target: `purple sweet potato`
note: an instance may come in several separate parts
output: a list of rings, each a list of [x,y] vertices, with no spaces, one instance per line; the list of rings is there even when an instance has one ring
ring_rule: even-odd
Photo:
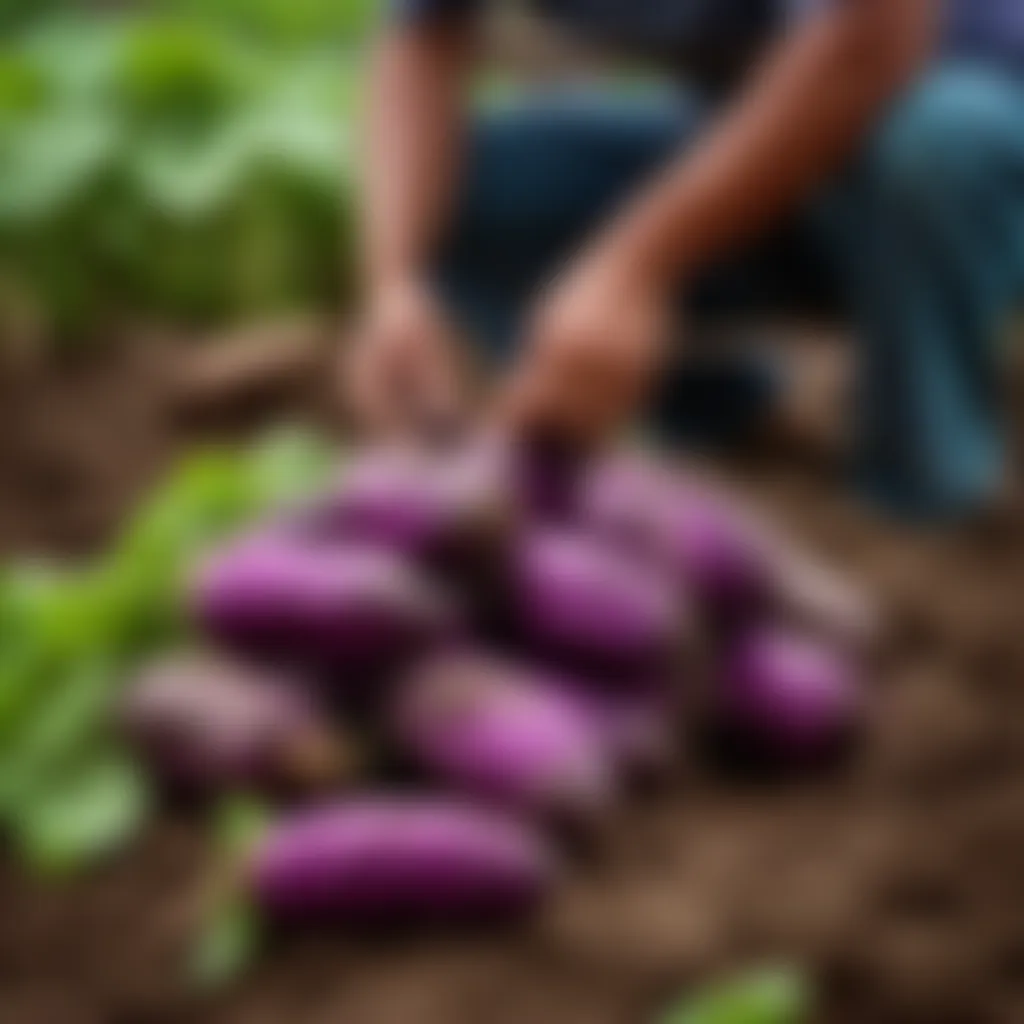
[[[547,528],[524,535],[513,553],[508,597],[515,626],[525,643],[537,652],[573,666],[604,675],[636,674],[647,669],[661,669],[672,659],[690,628],[690,609],[663,577],[612,547],[582,533]]]
[[[614,790],[612,764],[603,739],[592,720],[556,686],[546,686],[546,676],[471,650],[457,650],[438,656],[416,669],[404,684],[395,709],[394,730],[400,745],[420,764],[450,785],[513,809],[568,822],[587,821],[609,804]]]
[[[508,479],[503,453],[499,446],[480,441],[441,453],[403,448],[372,451],[356,459],[346,468],[339,486],[321,503],[321,527],[329,537],[381,546],[421,562],[448,566],[499,546],[515,519],[514,497]]]
[[[451,633],[457,626],[456,612],[447,597],[392,552],[364,547],[318,544],[273,534],[237,544],[211,559],[200,574],[193,597],[196,617],[210,637],[242,651],[328,667],[342,672],[372,671],[394,666]]]
[[[771,569],[765,553],[766,540],[750,519],[740,513],[738,506],[710,487],[671,474],[647,456],[624,452],[596,464],[586,480],[581,501],[583,521],[600,535],[618,543],[657,566],[692,594],[699,607],[713,620],[732,619],[764,606],[771,587]]]
[[[552,850],[529,828],[496,812],[440,798],[417,800],[405,796],[346,801],[297,814],[274,829],[257,849],[251,867],[251,882],[259,905],[274,917],[291,920],[333,920],[366,924],[470,919],[516,916],[533,909],[554,880],[557,865]]]
[[[249,786],[317,788],[343,780],[353,769],[351,752],[337,732],[323,721],[299,679],[211,654],[184,653],[163,658],[144,669],[126,692],[119,719],[127,737],[156,772],[169,781],[192,789],[217,790]]]
[[[518,501],[528,517],[536,523],[568,523],[574,519],[578,511],[580,485],[589,458],[570,444],[551,437],[534,436],[522,438],[506,445],[503,453]]]
[[[742,506],[740,500],[708,482],[668,472],[651,458],[637,453],[619,453],[596,464],[589,473],[581,494],[581,518],[591,529],[665,571],[686,589],[711,623],[735,627],[769,613],[804,623],[848,645],[866,646],[878,631],[877,615],[868,599],[853,585],[791,542],[780,530]]]
[[[751,754],[765,755],[783,764],[800,764],[826,756],[841,748],[856,729],[863,705],[858,676],[851,662],[828,646],[791,630],[761,626],[739,639],[724,656],[718,688],[715,696],[717,724],[733,742],[747,745]]]

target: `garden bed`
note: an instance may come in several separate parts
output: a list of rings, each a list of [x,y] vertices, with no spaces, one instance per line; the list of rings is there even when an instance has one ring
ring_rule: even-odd
[[[10,862],[0,872],[0,1002],[3,1018],[19,1024],[112,1024],[116,1022],[342,1022],[350,1024],[643,1024],[687,986],[729,969],[767,960],[804,964],[822,986],[820,1020],[829,1024],[1014,1024],[1024,1019],[1024,632],[1020,628],[1020,596],[1024,587],[1024,519],[1009,517],[984,529],[929,535],[895,530],[856,512],[805,471],[763,464],[744,468],[739,480],[810,539],[873,582],[887,603],[894,635],[874,681],[876,715],[867,747],[850,767],[827,779],[761,786],[721,778],[692,758],[670,792],[653,795],[621,814],[603,856],[577,873],[543,916],[513,933],[364,939],[341,933],[281,939],[238,989],[200,1007],[182,994],[181,967],[207,853],[199,820],[170,811],[129,853],[79,881],[35,881]],[[182,399],[179,382],[189,348],[152,340],[76,362],[23,368],[0,383],[0,545],[6,553],[90,551],[104,542],[174,455],[201,436],[239,432],[288,412],[324,421],[329,376],[318,358],[286,385],[246,396],[226,409]]]

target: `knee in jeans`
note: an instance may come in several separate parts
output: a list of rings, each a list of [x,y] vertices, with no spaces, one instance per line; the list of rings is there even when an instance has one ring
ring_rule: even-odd
[[[1008,133],[1014,131],[1013,113],[1008,109],[1009,95],[997,80],[984,74],[965,70],[959,73],[951,72],[923,84],[900,104],[881,129],[874,152],[874,169],[882,187],[914,202],[961,192],[966,186],[975,187],[998,163]]]

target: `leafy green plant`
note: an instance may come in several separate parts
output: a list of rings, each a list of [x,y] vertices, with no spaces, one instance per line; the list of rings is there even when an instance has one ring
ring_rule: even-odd
[[[205,991],[218,989],[238,979],[256,958],[262,945],[263,929],[259,915],[241,884],[244,860],[269,825],[271,813],[261,804],[245,796],[227,797],[216,810],[213,831],[215,875],[196,942],[189,952],[188,977],[194,988]]]
[[[179,11],[106,20],[64,17],[45,23],[0,47],[0,331],[26,319],[52,338],[98,337],[111,322],[128,317],[208,324],[276,310],[336,304],[343,296],[351,217],[350,126],[356,98],[357,61],[340,45],[277,46],[230,28],[231,20],[184,14]]]
[[[272,435],[248,452],[212,451],[197,453],[183,463],[141,509],[117,543],[95,562],[81,567],[9,566],[0,581],[0,822],[12,832],[17,846],[39,870],[68,870],[118,847],[144,822],[149,803],[146,782],[123,755],[110,728],[112,703],[135,661],[173,641],[185,631],[180,598],[190,567],[208,544],[271,507],[306,493],[324,476],[331,461],[326,447],[304,432],[286,431]]]
[[[659,1019],[659,1024],[804,1024],[809,1018],[811,1002],[808,983],[801,971],[787,967],[769,967],[729,979],[687,996]]]
[[[350,41],[361,37],[381,6],[380,0],[273,0],[165,0],[166,6],[186,10],[207,19],[229,24],[278,43],[299,44],[328,38]]]

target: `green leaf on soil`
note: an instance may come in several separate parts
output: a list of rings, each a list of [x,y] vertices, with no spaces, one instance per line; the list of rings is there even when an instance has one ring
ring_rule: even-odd
[[[214,883],[210,906],[189,960],[189,979],[195,987],[207,991],[225,986],[238,978],[257,956],[262,942],[261,922],[242,887],[245,863],[252,848],[268,827],[271,816],[269,809],[258,799],[236,794],[221,800],[214,812],[213,837],[215,846]]]
[[[233,795],[222,800],[215,810],[214,832],[216,845],[222,859],[235,861],[246,856],[253,846],[266,831],[271,821],[271,812],[265,804],[256,798],[242,795]]]
[[[329,447],[313,434],[291,428],[273,433],[246,452],[206,451],[187,458],[135,517],[115,547],[95,563],[71,570],[36,563],[8,566],[0,575],[0,821],[10,828],[29,862],[43,870],[68,870],[88,863],[125,843],[146,817],[150,793],[137,767],[109,751],[112,703],[137,660],[179,639],[185,630],[183,588],[191,566],[208,546],[275,506],[307,495],[326,477],[333,460]],[[217,830],[222,844],[238,849],[244,836],[252,836],[266,817],[256,805],[236,800],[224,808]],[[228,845],[226,835],[240,837]]]
[[[14,809],[25,806],[48,781],[94,740],[97,733],[107,724],[111,692],[119,678],[107,659],[92,663],[84,662],[72,667],[68,678],[52,684],[52,699],[47,701],[9,738],[0,757],[0,809]]]
[[[82,766],[50,791],[39,794],[19,815],[15,824],[22,851],[31,867],[48,873],[61,873],[116,852],[135,836],[149,813],[151,794],[142,774],[136,766],[124,758],[102,753],[96,760]]]
[[[236,898],[221,906],[204,925],[203,931],[191,953],[188,966],[189,981],[195,988],[206,991],[222,988],[239,978],[257,957],[262,943],[262,930],[258,915],[252,906],[241,898]]]
[[[801,1024],[809,1018],[811,1000],[809,982],[800,970],[788,967],[773,967],[759,970],[712,986],[694,995],[689,995],[662,1017],[659,1024]]]
[[[327,481],[335,457],[329,445],[318,435],[298,427],[283,427],[270,433],[253,449],[249,458],[248,473],[253,488],[261,504],[276,504],[297,500],[309,495],[316,487]]]

